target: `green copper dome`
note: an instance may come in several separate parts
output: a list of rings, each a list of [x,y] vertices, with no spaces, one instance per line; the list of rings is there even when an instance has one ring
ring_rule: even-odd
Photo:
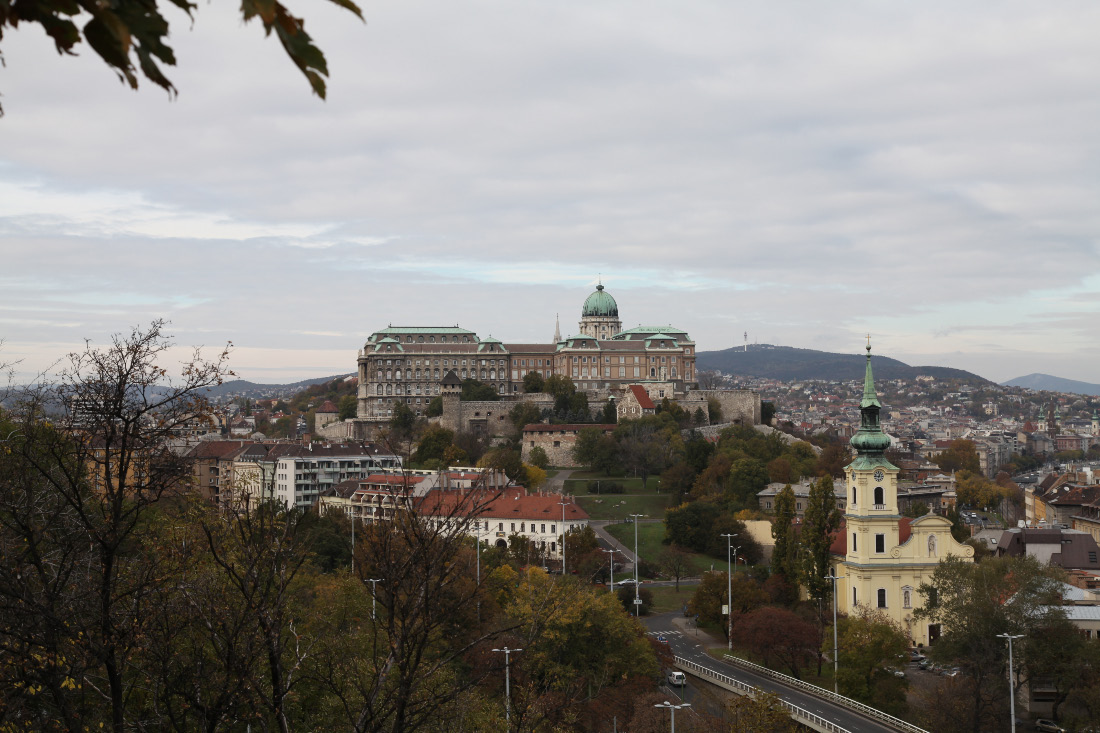
[[[599,284],[596,291],[589,295],[582,308],[582,317],[598,316],[607,317],[618,317],[617,303],[613,297],[608,293],[604,291],[604,286]]]
[[[867,349],[864,389],[860,405],[861,411],[861,424],[859,429],[850,440],[850,445],[856,450],[858,457],[871,458],[879,458],[883,452],[891,446],[891,438],[882,432],[879,420],[879,414],[881,407],[874,385],[871,364],[870,344]]]

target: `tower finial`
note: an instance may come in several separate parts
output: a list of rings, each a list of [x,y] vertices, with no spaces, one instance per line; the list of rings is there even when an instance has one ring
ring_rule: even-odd
[[[871,336],[869,333],[866,335],[867,343],[866,349],[869,353],[871,350],[871,346],[870,342]]]

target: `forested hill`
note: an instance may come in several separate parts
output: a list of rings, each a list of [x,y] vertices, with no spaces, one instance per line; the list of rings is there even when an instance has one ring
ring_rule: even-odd
[[[763,344],[744,346],[718,351],[698,352],[696,361],[698,370],[718,370],[727,374],[791,381],[814,379],[821,380],[844,381],[862,378],[866,358],[861,354],[845,354]],[[910,379],[920,376],[930,376],[940,380],[956,379],[986,385],[990,381],[964,370],[932,366],[910,366],[896,359],[875,355],[872,362],[876,379]]]
[[[1040,373],[1034,373],[1001,383],[1005,386],[1025,387],[1038,391],[1048,391],[1081,394],[1085,395],[1100,396],[1100,384],[1089,383],[1080,381],[1067,379]]]

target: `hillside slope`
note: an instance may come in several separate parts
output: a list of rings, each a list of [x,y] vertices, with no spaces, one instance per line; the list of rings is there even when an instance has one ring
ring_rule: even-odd
[[[1003,386],[1011,386],[1028,388],[1039,391],[1050,391],[1071,393],[1094,396],[1100,396],[1100,384],[1096,384],[1073,380],[1040,373],[1034,373],[1024,376],[1015,378],[1002,383]]]
[[[862,378],[866,358],[860,354],[844,354],[764,344],[749,345],[747,352],[742,346],[718,351],[698,352],[696,361],[698,370],[718,370],[728,374],[792,381],[809,379],[843,381]],[[882,356],[873,356],[873,367],[876,378],[887,379],[912,378],[926,376],[947,380],[957,379],[978,384],[988,384],[989,380],[964,370],[932,366],[910,366],[898,360]]]

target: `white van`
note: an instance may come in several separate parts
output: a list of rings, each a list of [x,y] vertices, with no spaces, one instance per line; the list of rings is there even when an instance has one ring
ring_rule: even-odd
[[[683,687],[686,683],[686,675],[682,671],[669,671],[667,678],[668,684]]]

